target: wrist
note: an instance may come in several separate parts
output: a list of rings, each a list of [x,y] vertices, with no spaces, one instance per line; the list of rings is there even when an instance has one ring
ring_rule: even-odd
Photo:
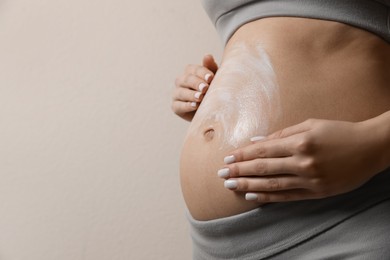
[[[390,167],[390,110],[376,117],[360,122],[358,122],[364,134],[363,137],[367,139],[369,143],[367,144],[373,147],[373,151],[377,157],[376,156],[378,163],[378,167],[382,170],[386,169],[386,168]]]

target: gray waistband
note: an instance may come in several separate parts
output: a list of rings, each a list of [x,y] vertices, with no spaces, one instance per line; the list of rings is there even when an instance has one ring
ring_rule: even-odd
[[[277,0],[263,0],[261,1],[252,1],[244,6],[240,6],[223,14],[218,17],[213,16],[213,14],[209,14],[215,25],[215,26],[225,44],[235,31],[244,24],[257,19],[268,17],[284,16],[295,17],[302,17],[342,22],[347,24],[367,30],[381,37],[390,43],[390,10],[389,6],[379,2],[370,0]]]
[[[254,210],[230,217],[208,221],[197,221],[187,214],[191,227],[191,233],[193,244],[194,259],[263,259],[284,251],[329,229],[371,207],[390,198],[390,168],[377,176],[364,186],[350,193],[326,199],[270,204]]]

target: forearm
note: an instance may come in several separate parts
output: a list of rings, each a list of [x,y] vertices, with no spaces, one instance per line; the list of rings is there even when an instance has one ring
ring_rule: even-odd
[[[375,152],[378,156],[378,164],[379,168],[384,169],[390,167],[390,111],[388,111],[378,116],[365,121],[361,122],[363,127],[364,127],[367,134],[367,137],[370,141],[376,147]]]

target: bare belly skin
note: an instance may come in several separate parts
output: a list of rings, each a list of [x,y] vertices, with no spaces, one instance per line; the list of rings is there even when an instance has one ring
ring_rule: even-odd
[[[342,24],[334,22],[297,18],[267,18],[252,22],[241,27],[232,37],[225,48],[221,65],[189,128],[182,150],[180,166],[181,185],[184,198],[191,215],[197,220],[208,220],[235,215],[259,207],[256,203],[246,201],[243,194],[225,189],[222,180],[217,176],[217,172],[223,165],[223,158],[231,151],[240,146],[249,144],[249,138],[259,135],[266,135],[278,130],[301,122],[309,118],[317,118],[350,121],[362,121],[376,116],[390,109],[390,45],[371,33]]]

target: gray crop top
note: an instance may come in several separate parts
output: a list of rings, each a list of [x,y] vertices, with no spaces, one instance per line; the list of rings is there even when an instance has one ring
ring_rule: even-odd
[[[284,16],[297,17],[302,17],[336,21],[344,23],[367,30],[379,36],[390,43],[390,0],[202,0],[203,6],[216,28],[220,36],[225,44],[240,26],[251,21],[266,17]]]

